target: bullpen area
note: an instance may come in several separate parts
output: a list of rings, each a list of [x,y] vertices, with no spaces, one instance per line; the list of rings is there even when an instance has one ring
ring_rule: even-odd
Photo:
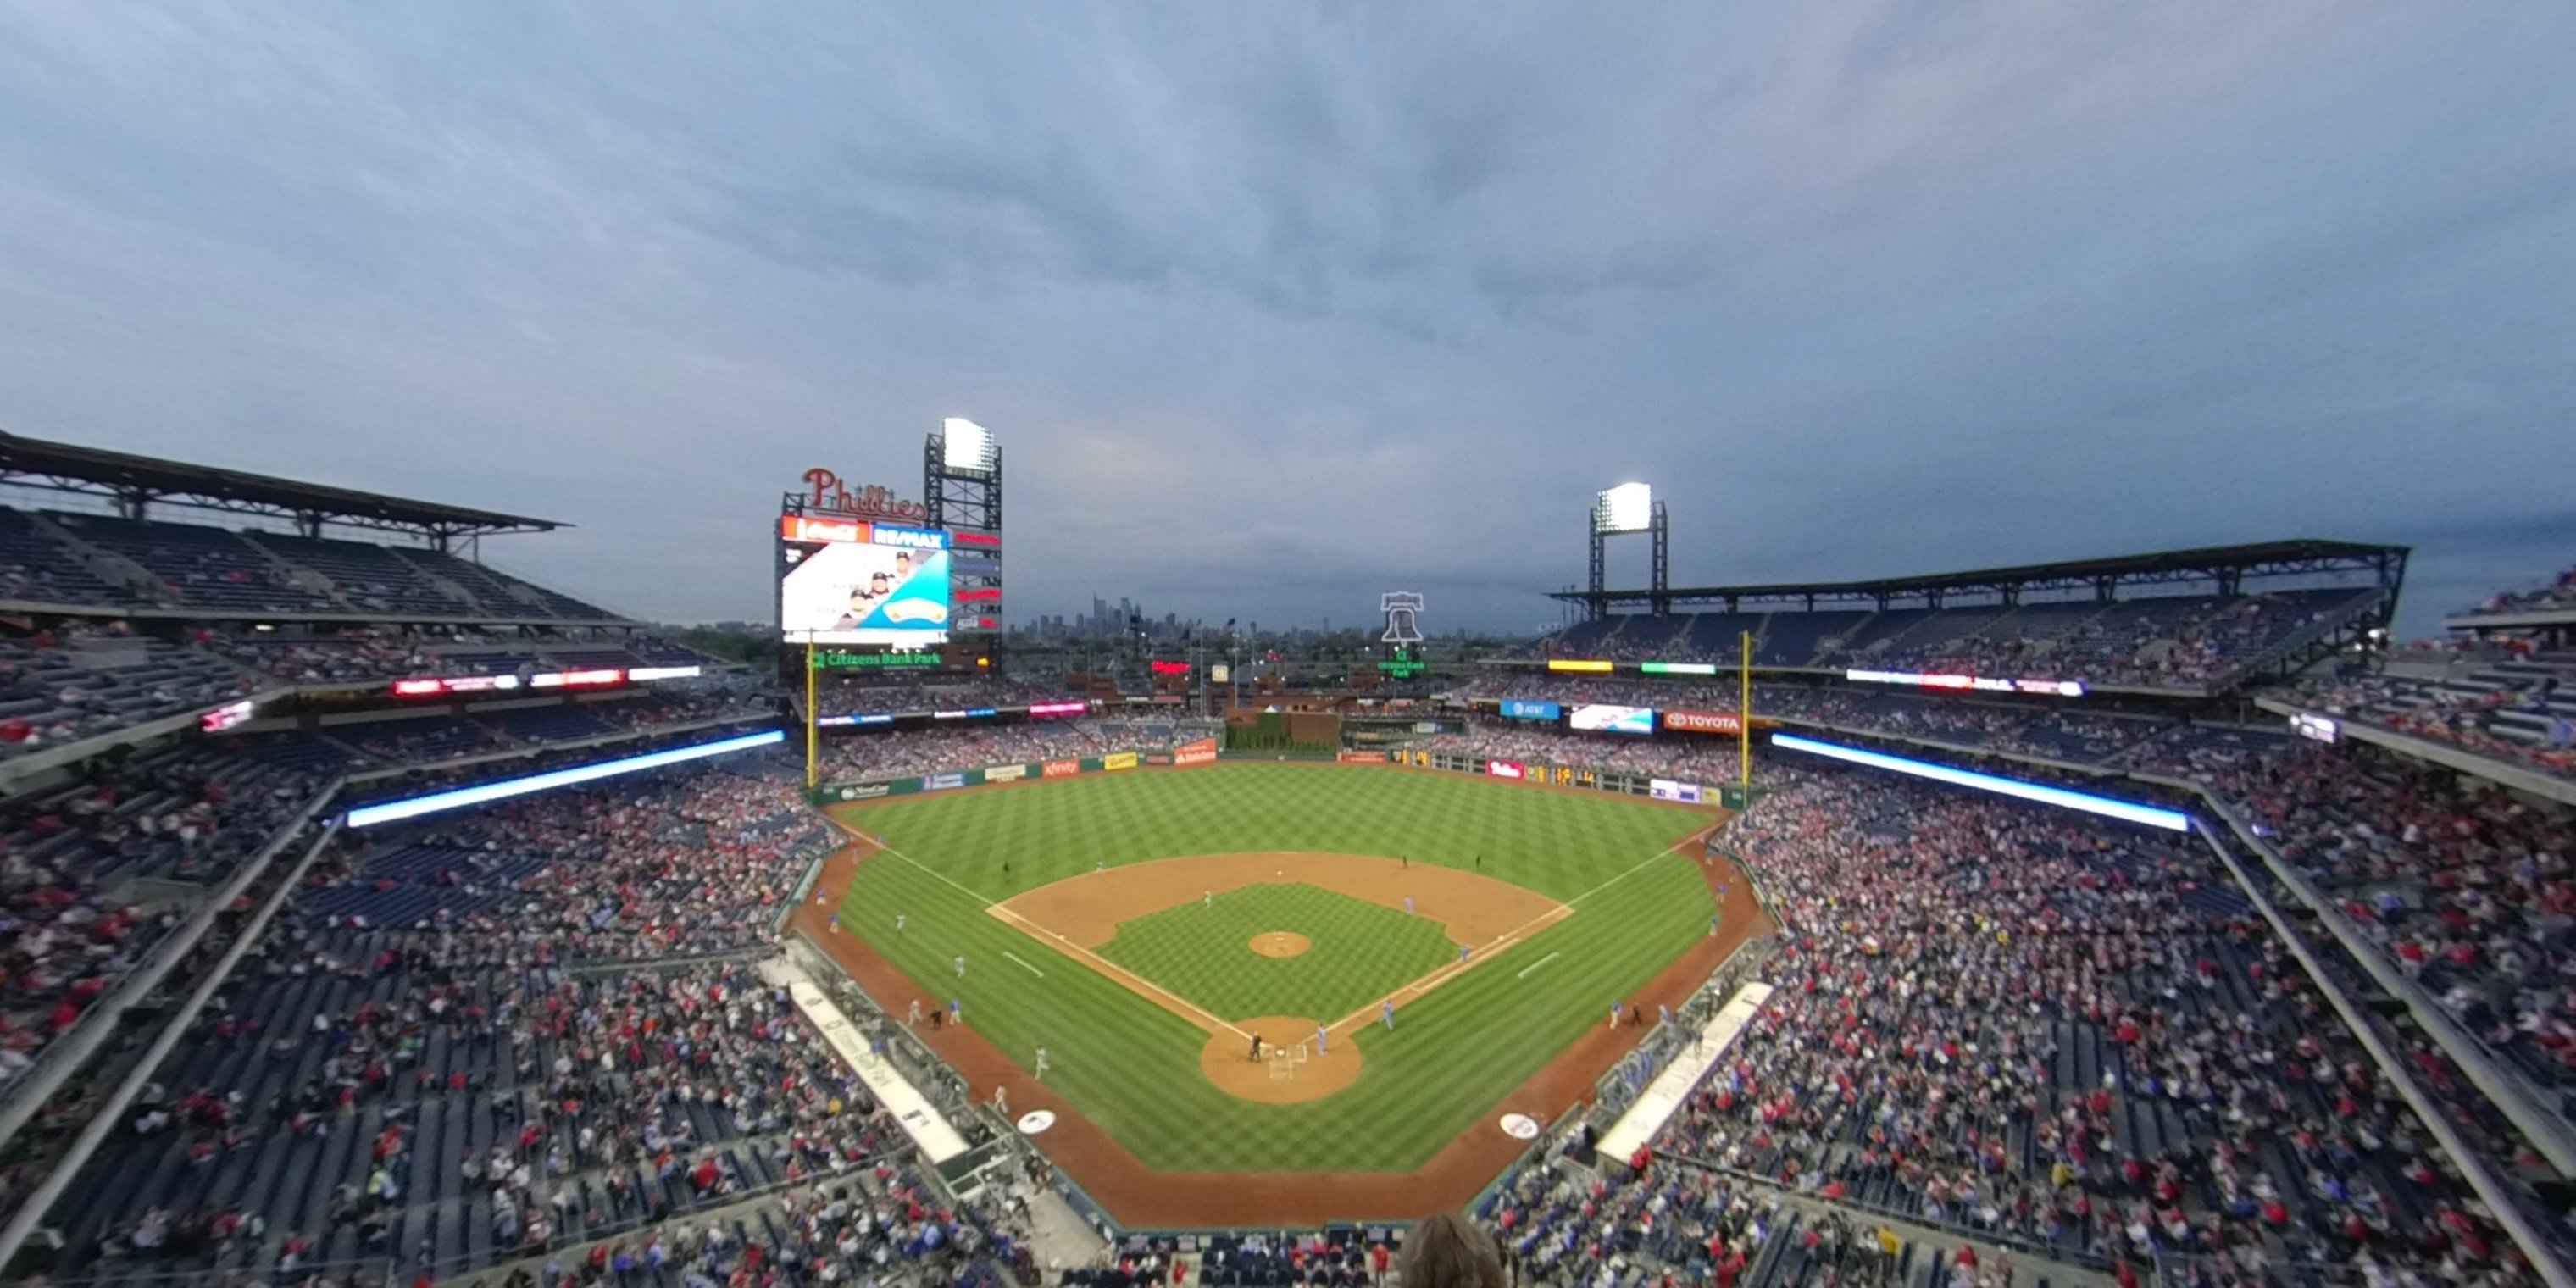
[[[1704,860],[1700,840],[1722,817],[1713,809],[1399,767],[1233,762],[1198,768],[1135,770],[832,806],[859,839],[832,862],[798,922],[896,1017],[921,1009],[916,1029],[986,1095],[1002,1087],[1013,1115],[1044,1108],[1056,1119],[1034,1142],[1131,1229],[1415,1218],[1464,1203],[1527,1145],[1499,1126],[1504,1114],[1558,1115],[1651,1026],[1659,1004],[1678,1004],[1740,941],[1767,930],[1746,882],[1725,862]],[[1609,1025],[1613,1000],[1635,1006],[1647,1025]]]

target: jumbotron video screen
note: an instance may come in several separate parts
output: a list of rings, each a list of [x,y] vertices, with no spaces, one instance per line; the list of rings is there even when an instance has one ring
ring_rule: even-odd
[[[784,642],[919,649],[947,642],[950,616],[949,536],[938,530],[867,521],[782,516],[779,542],[780,624]]]

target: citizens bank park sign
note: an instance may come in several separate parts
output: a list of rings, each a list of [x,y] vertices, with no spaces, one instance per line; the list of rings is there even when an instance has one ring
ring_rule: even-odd
[[[833,513],[914,523],[926,522],[928,509],[920,502],[904,499],[882,485],[864,484],[854,493],[835,472],[820,466],[804,471],[801,477],[806,486],[806,502],[810,508]]]

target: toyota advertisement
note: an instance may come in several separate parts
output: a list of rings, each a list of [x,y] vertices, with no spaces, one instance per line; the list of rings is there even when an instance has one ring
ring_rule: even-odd
[[[1663,726],[1666,731],[1732,735],[1742,732],[1742,722],[1736,714],[1726,713],[1668,710],[1663,713]]]
[[[1608,705],[1580,705],[1573,709],[1569,725],[1576,730],[1649,735],[1654,732],[1654,712],[1652,708]]]

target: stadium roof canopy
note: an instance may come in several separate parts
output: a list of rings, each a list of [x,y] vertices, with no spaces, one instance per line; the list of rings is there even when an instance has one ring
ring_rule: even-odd
[[[0,433],[0,483],[111,498],[124,516],[141,520],[155,502],[294,520],[307,535],[318,535],[323,524],[332,523],[428,536],[442,546],[456,537],[549,531],[570,526],[561,522],[400,498],[381,494]]]
[[[2013,601],[2026,591],[2089,590],[2106,599],[2121,585],[2189,583],[2214,583],[2220,593],[2236,593],[2245,578],[2315,574],[2368,574],[2392,591],[2400,584],[2410,547],[2313,539],[2300,539],[1857,581],[1650,589],[1552,591],[1550,598],[1589,605],[1598,613],[1613,605],[1666,606],[1722,604],[1734,612],[1745,600],[1766,603],[1870,602],[1883,608],[1907,600],[1936,606],[1949,594],[1994,594]]]

